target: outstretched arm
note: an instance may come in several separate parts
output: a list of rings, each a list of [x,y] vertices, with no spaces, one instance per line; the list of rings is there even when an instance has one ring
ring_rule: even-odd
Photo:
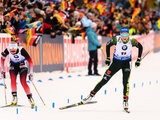
[[[141,43],[139,43],[136,39],[132,39],[132,46],[134,46],[138,48],[138,59],[141,59],[142,54],[143,50],[143,45],[142,47]]]
[[[140,66],[140,63],[143,50],[143,45],[142,47],[141,43],[139,43],[136,39],[132,39],[132,46],[136,46],[138,49],[138,57],[136,62],[135,63],[136,68],[137,67]]]

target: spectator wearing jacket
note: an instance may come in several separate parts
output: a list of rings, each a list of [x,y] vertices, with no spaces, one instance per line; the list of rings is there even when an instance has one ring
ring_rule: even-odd
[[[92,70],[92,62],[94,65],[94,73],[95,75],[99,75],[97,67],[98,65],[98,54],[97,49],[101,47],[101,45],[99,41],[98,42],[98,37],[96,32],[97,26],[97,24],[93,22],[92,24],[91,22],[91,27],[87,27],[86,29],[86,33],[88,38],[88,46],[89,56],[88,71],[88,75],[93,75]]]

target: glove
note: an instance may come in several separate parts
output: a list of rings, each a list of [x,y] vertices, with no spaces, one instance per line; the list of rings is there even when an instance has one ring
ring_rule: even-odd
[[[33,79],[33,73],[29,73],[29,75],[28,76],[30,81],[34,80]]]
[[[3,70],[1,73],[1,76],[3,79],[6,78],[5,72]]]
[[[111,61],[109,57],[105,60],[105,64],[108,66],[109,66]]]
[[[135,63],[135,66],[136,68],[140,66],[140,63],[141,59],[139,57]]]

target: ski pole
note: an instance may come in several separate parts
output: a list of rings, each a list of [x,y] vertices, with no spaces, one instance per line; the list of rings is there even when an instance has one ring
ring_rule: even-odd
[[[101,49],[104,59],[106,59],[105,52],[104,54],[103,47],[99,48]],[[108,65],[104,66],[107,67],[108,67]]]
[[[7,98],[6,91],[7,87],[5,83],[5,79],[3,79],[4,89],[5,99],[5,103],[7,106]]]
[[[104,58],[106,59],[105,52],[104,54],[103,47],[100,48],[102,52]]]
[[[149,50],[144,56],[141,60],[141,61],[151,52],[150,48]]]
[[[32,80],[31,82],[35,89],[40,98],[44,105],[45,107],[46,105],[43,100],[38,91],[38,90]]]

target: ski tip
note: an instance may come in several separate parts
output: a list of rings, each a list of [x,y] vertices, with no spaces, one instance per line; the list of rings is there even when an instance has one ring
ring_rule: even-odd
[[[62,108],[58,108],[61,110],[68,108],[66,107],[60,107]]]

